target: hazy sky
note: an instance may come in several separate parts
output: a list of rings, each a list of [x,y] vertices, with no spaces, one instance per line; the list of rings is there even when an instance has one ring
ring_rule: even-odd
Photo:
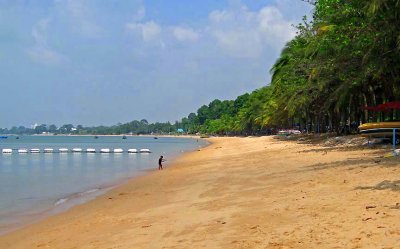
[[[173,121],[181,118],[214,99],[233,99],[237,96],[268,84],[270,79],[269,70],[286,42],[296,34],[292,25],[300,22],[303,16],[311,14],[312,6],[299,0],[189,0],[0,0],[0,127],[10,127],[14,125],[29,125],[34,123],[61,124],[68,123],[88,125],[107,125],[145,118],[151,121]]]

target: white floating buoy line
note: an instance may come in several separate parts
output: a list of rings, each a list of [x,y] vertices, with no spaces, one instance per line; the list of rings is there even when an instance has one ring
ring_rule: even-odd
[[[53,153],[54,150],[51,148],[45,148],[43,152],[46,153]]]
[[[29,149],[23,148],[17,149],[5,148],[0,151],[4,154],[12,154],[14,150],[20,154],[33,153],[31,154],[44,153],[48,154],[53,153],[97,153],[97,150],[93,148],[89,148],[85,149],[79,148],[76,147],[71,149],[65,148],[60,148],[56,150],[52,148],[46,148],[42,150],[39,148],[33,148]],[[125,151],[124,149],[120,148],[116,148],[112,149],[108,148],[103,148],[99,150],[99,153],[105,153],[103,154],[113,153],[118,154],[126,152],[130,154],[137,153],[153,153],[148,149],[129,149]]]
[[[59,151],[59,153],[65,153],[69,152],[69,149],[67,148],[60,148]]]

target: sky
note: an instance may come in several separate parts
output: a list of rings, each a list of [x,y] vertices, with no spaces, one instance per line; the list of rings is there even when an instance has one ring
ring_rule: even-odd
[[[271,77],[269,71],[286,43],[296,35],[294,25],[300,23],[304,15],[311,16],[312,6],[300,0],[124,0],[0,0],[0,128],[39,123],[62,125],[68,123],[87,126],[116,124],[144,118],[152,122],[177,121],[215,99],[234,99],[238,96],[269,84]]]

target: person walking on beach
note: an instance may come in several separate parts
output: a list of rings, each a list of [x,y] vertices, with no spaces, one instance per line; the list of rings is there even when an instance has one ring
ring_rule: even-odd
[[[165,160],[164,158],[163,160],[163,156],[160,156],[159,161],[159,168],[157,169],[162,170],[163,169],[162,162],[166,161]]]

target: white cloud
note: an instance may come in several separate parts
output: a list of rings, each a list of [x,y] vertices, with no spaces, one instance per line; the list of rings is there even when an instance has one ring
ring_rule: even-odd
[[[49,19],[42,19],[33,26],[31,33],[33,38],[35,42],[35,45],[27,51],[28,55],[35,61],[46,64],[59,64],[65,61],[66,59],[64,56],[51,49],[47,41],[47,30]]]
[[[135,21],[139,21],[143,20],[146,14],[146,10],[144,6],[142,4],[142,7],[141,5],[133,16],[133,20]]]
[[[198,40],[200,36],[197,32],[190,28],[178,27],[173,27],[172,30],[174,36],[177,40],[182,41],[196,41]]]
[[[42,19],[37,22],[32,29],[32,36],[37,44],[41,45],[42,46],[47,46],[47,28],[49,21],[49,19]]]
[[[270,6],[268,7],[263,7],[258,14],[258,27],[264,36],[266,40],[268,40],[276,47],[281,46],[283,41],[288,41],[294,37],[296,33],[295,29],[290,21],[285,20],[281,12],[275,7]]]
[[[263,45],[262,40],[260,36],[257,32],[250,30],[229,30],[225,31],[219,30],[213,31],[213,36],[217,39],[218,45],[232,56],[235,57],[252,57],[252,58],[260,56],[263,50]]]
[[[99,38],[103,32],[103,29],[99,26],[96,24],[86,20],[82,19],[83,20],[80,20],[79,28],[77,28],[79,33],[80,33],[86,37],[91,38]]]
[[[70,16],[70,20],[73,26],[73,30],[81,35],[85,37],[92,38],[100,38],[103,32],[103,28],[93,21],[91,17],[92,13],[91,9],[87,5],[87,1],[83,0],[66,0],[68,1],[57,0],[56,3],[60,5],[64,9],[65,9]]]
[[[209,15],[209,27],[207,29],[216,40],[219,46],[230,55],[234,57],[245,57],[252,58],[260,56],[263,50],[271,46],[276,49],[280,48],[295,35],[295,31],[290,21],[285,19],[279,9],[273,6],[267,6],[258,11],[251,11],[244,5],[240,5],[236,7],[226,10],[214,10]]]
[[[86,6],[84,4],[84,0],[68,0],[66,1],[67,7],[68,9],[73,16],[76,17],[80,18],[85,15],[86,10]]]
[[[218,23],[218,22],[222,22],[232,20],[233,18],[233,14],[228,12],[224,10],[221,11],[217,10],[213,10],[209,15],[209,17],[210,21]]]
[[[131,23],[127,23],[125,26],[126,30],[132,32],[139,32],[143,40],[143,41],[148,42],[153,40],[157,38],[160,34],[162,29],[161,28],[156,22],[152,21],[147,21],[149,22],[139,23],[135,23],[137,22]]]

